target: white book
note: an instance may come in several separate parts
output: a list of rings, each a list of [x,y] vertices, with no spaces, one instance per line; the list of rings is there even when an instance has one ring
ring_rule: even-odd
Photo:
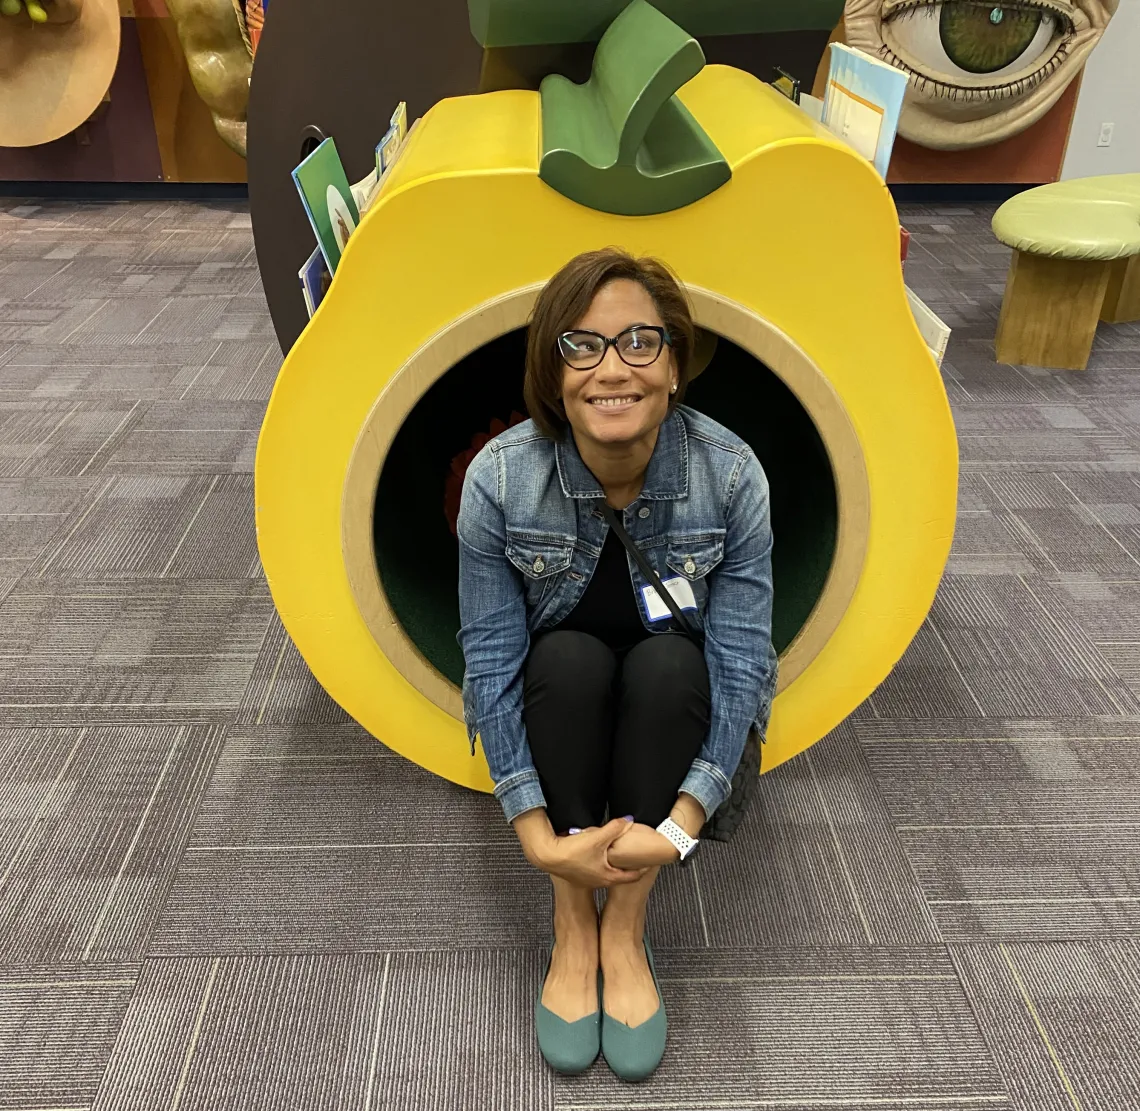
[[[911,310],[921,335],[934,357],[937,364],[941,366],[952,330],[907,286],[906,291]]]
[[[840,43],[832,43],[829,75],[823,109],[823,122],[840,138],[875,165],[881,176],[886,177],[908,81],[905,73],[870,55]]]

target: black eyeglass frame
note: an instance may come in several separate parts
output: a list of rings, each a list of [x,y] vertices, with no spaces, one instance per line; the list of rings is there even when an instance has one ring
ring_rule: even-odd
[[[604,360],[608,349],[612,346],[622,361],[632,367],[642,367],[654,365],[666,346],[672,346],[671,336],[663,326],[631,325],[611,338],[589,329],[575,329],[562,333],[556,338],[555,347],[561,360],[573,371],[585,371],[596,369]],[[632,332],[654,332],[660,337],[661,344],[654,358],[647,362],[633,363],[626,359],[617,345],[620,339]],[[603,341],[603,347],[596,362],[587,366],[573,365],[567,358],[562,349],[561,342],[564,338],[575,335],[591,335]]]

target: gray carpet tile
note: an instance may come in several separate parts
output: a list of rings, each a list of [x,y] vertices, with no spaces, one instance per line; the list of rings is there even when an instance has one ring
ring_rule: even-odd
[[[549,885],[526,864],[496,801],[429,774],[393,754],[352,726],[232,727],[203,803],[150,951],[166,955],[212,952],[292,951],[502,945],[532,945],[549,933]],[[655,892],[650,935],[662,944],[706,945],[710,942],[697,872],[687,869],[671,873]],[[416,884],[399,884],[398,875],[419,875]]]
[[[961,438],[960,518],[947,576],[930,617],[886,684],[832,736],[760,782],[757,805],[730,846],[707,845],[689,867],[663,873],[648,916],[670,1009],[671,1053],[650,1085],[620,1087],[600,1062],[584,1079],[555,1079],[538,1058],[529,1021],[549,935],[549,886],[525,864],[494,802],[430,777],[365,735],[316,683],[275,615],[254,546],[251,474],[258,427],[281,360],[261,293],[247,207],[241,203],[20,201],[0,198],[0,726],[0,961],[0,1111],[55,1107],[410,1107],[747,1109],[1056,1107],[1125,1111],[1139,1082],[1124,1051],[1136,1034],[1140,721],[1140,324],[1101,327],[1084,374],[995,365],[992,346],[1009,255],[988,230],[993,206],[903,205],[913,240],[906,281],[955,329],[942,371]],[[5,1011],[4,986],[19,978],[36,986]],[[123,978],[113,1002],[96,977]]]
[[[0,750],[6,755],[3,800],[14,798],[15,806],[4,808],[2,870],[0,874],[0,963],[7,965],[78,961],[112,962],[138,960],[145,951],[155,915],[165,901],[173,871],[181,857],[199,799],[220,749],[220,730],[206,726],[150,726],[0,732]]]
[[[505,843],[471,844],[464,830],[462,838],[442,843],[435,832],[425,833],[423,842],[413,844],[376,840],[359,847],[321,845],[247,849],[239,847],[186,852],[151,944],[156,955],[358,951],[391,947],[500,946],[536,945],[550,932],[549,883],[526,866],[517,847]]]
[[[902,827],[948,824],[966,826],[1133,825],[1140,831],[1140,729],[1134,738],[1062,737],[1056,728],[1044,724],[1042,737],[1004,740],[993,739],[969,745],[958,739],[917,744],[905,739],[867,744],[865,755],[880,794],[893,819]]]
[[[956,527],[954,549],[948,562],[947,573],[955,575],[1032,575],[1037,571],[1026,555],[1021,551],[1013,533],[1015,527],[1008,515],[984,510],[960,513]]]
[[[967,994],[1012,1098],[1010,1111],[1125,1111],[1136,1106],[1140,1089],[1140,1058],[1135,1051],[1140,1039],[1140,951],[1135,940],[950,947]]]
[[[1140,515],[1135,507],[1140,500],[1140,486],[1131,474],[1100,474],[1055,470],[1049,473],[994,475],[985,478],[1024,539],[1026,555],[1049,578],[1125,581],[1140,581]]]
[[[132,344],[70,347],[60,343],[30,342],[11,345],[4,361],[0,361],[0,400],[30,400],[68,398],[92,400],[173,401],[197,400],[234,402],[266,399],[283,357],[275,342],[238,342],[212,339],[200,342]]]
[[[203,399],[233,401],[268,400],[283,358],[275,339],[234,341],[219,339],[209,359],[192,377],[179,395],[179,399]]]
[[[943,581],[929,619],[906,655],[871,699],[878,714],[885,717],[1005,717],[1052,718],[1136,713],[1140,708],[1137,697],[1103,657],[1053,587],[1036,583],[1030,576],[994,575],[948,575]]]
[[[302,1111],[327,1111],[331,1108],[381,1109],[371,1095],[376,1085],[378,1047],[387,1019],[386,994],[389,987],[391,956],[360,953],[339,955],[153,960],[146,963],[94,1104],[95,1111],[151,1111],[159,1107],[183,1111],[214,1111],[221,1107]]]
[[[22,477],[81,476],[96,472],[101,459],[125,434],[138,415],[139,402],[53,399],[37,401],[0,401],[0,477]]]
[[[61,526],[64,517],[59,514],[0,514],[0,565],[11,563],[27,564],[41,553]]]
[[[351,718],[317,682],[283,627],[275,612],[244,694],[237,718],[238,723],[259,725],[324,723],[331,724],[352,722]]]
[[[145,332],[172,304],[171,298],[159,294],[135,293],[129,296],[118,298],[105,298],[83,323],[71,332],[63,341],[79,346],[94,346],[135,341],[142,338]]]
[[[94,475],[80,478],[33,478],[0,480],[0,518],[8,519],[55,518],[60,519],[83,503],[101,482]],[[8,555],[7,545],[0,545],[0,554]]]
[[[989,735],[945,738],[907,736],[900,723],[858,723],[852,727],[865,741],[865,757],[943,934],[953,939],[1082,937],[1134,930],[1140,921],[1140,888],[1136,879],[1140,839],[1140,722],[1098,729],[1090,723],[1038,722],[1032,730],[1019,722],[986,722]]]
[[[701,880],[711,944],[894,945],[937,941],[938,931],[909,868],[898,837],[848,728],[835,731],[801,758],[783,765],[761,778],[755,803],[737,836],[727,845],[710,845],[693,862]]]
[[[239,706],[268,624],[272,604],[263,581],[73,581],[24,577],[0,605],[0,714],[7,723],[45,724],[169,720],[232,720]]]
[[[1140,696],[1140,582],[1089,582],[1077,580],[1060,583],[1058,592],[1097,648],[1099,653],[1135,695]]]
[[[1081,826],[931,827],[899,832],[912,866],[945,939],[1099,937],[1140,933],[1140,830],[1135,825],[1114,824]]]
[[[377,1030],[374,1083],[364,1107],[397,1111],[446,1111],[456,1108],[491,1111],[506,1107],[551,1111],[555,1104],[555,1078],[542,1061],[532,1032],[534,1003],[547,952],[543,949],[394,953],[390,957],[383,1019]]]
[[[142,408],[137,420],[99,464],[102,470],[123,474],[252,472],[257,440],[265,405],[259,401],[201,402],[189,401],[150,402]]]
[[[115,1045],[139,971],[136,965],[87,964],[81,967],[54,965],[43,966],[28,965],[18,969],[0,967],[0,1111],[29,1111],[33,1109],[90,1109]]]
[[[616,1080],[601,1061],[581,1080],[559,1079],[554,1106],[561,1111],[593,1111],[787,1108],[810,1111],[826,1107],[859,1108],[1005,1108],[1009,1100],[1002,1078],[993,1063],[952,964],[942,949],[751,949],[739,946],[698,952],[676,950],[659,955],[658,971],[669,1020],[669,1048],[661,1069],[648,1081],[633,1088]]]
[[[248,511],[253,487],[252,475],[206,475],[163,474],[118,477],[104,484],[97,497],[73,513],[74,520],[60,530],[59,542],[41,546],[42,554],[30,571],[34,577],[89,579],[138,579],[192,578],[228,580],[252,577],[258,564],[254,523]],[[0,538],[3,534],[4,519],[0,516]]]

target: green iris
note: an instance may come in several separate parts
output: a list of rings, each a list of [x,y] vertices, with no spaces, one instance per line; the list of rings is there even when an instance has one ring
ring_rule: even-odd
[[[974,2],[970,0],[945,0],[941,7],[940,38],[949,58],[960,68],[971,73],[982,74],[995,72],[1014,62],[1029,46],[1040,28],[1043,13],[1011,5],[995,5],[991,2]]]

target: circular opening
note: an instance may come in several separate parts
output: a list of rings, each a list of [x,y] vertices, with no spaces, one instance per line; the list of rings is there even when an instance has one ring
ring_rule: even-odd
[[[375,492],[373,542],[377,571],[392,612],[423,657],[456,686],[462,682],[463,660],[456,640],[459,624],[457,589],[458,552],[445,515],[444,489],[451,461],[496,419],[507,421],[513,411],[524,413],[521,370],[525,359],[525,329],[519,327],[478,348],[442,375],[411,410],[394,438],[383,465]],[[773,642],[781,653],[790,645],[810,617],[824,590],[835,555],[838,532],[838,498],[830,460],[816,426],[795,395],[772,370],[746,350],[721,337],[709,367],[690,386],[684,403],[717,420],[747,441],[757,453],[770,483],[774,545],[773,562],[774,592]]]
[[[302,130],[299,151],[299,161],[303,161],[316,150],[319,145],[325,140],[326,136],[320,127],[311,124],[305,126]]]

